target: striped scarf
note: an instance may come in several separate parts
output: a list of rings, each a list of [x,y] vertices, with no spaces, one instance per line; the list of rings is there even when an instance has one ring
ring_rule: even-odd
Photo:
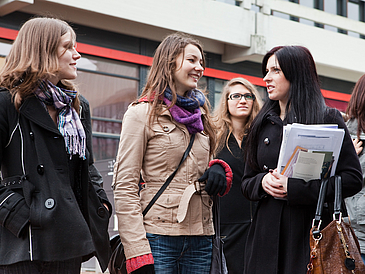
[[[67,153],[72,157],[72,155],[79,155],[80,158],[85,159],[86,139],[86,135],[79,116],[76,111],[72,106],[72,100],[77,96],[77,91],[66,90],[52,84],[50,81],[39,81],[39,86],[34,92],[36,96],[47,110],[47,105],[52,106],[58,111],[57,124],[58,129],[64,138]]]

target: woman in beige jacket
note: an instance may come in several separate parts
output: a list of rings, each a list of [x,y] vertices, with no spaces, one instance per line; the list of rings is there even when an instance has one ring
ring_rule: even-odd
[[[116,212],[121,239],[125,249],[127,272],[132,273],[209,273],[211,261],[213,227],[212,218],[212,195],[225,195],[230,188],[232,176],[229,166],[221,160],[210,161],[215,142],[214,131],[209,114],[208,102],[202,92],[197,89],[198,80],[202,77],[205,66],[204,54],[200,43],[184,34],[176,33],[165,38],[157,48],[145,88],[139,100],[131,105],[124,116],[119,148],[115,166],[113,183]],[[178,165],[193,133],[196,139],[187,158],[182,164],[169,186],[145,216],[141,215],[143,210]],[[140,175],[144,182],[140,191]]]

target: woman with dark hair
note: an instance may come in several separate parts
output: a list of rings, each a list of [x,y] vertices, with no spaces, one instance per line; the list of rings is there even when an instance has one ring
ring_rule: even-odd
[[[215,145],[214,129],[209,113],[209,104],[205,96],[197,87],[198,81],[202,77],[205,67],[205,57],[200,43],[186,34],[176,33],[166,37],[157,48],[145,87],[138,101],[132,104],[124,115],[120,141],[114,172],[113,184],[116,211],[121,240],[125,249],[127,271],[134,273],[159,273],[163,274],[188,273],[206,274],[210,272],[212,253],[212,236],[214,232],[212,217],[212,196],[225,194],[229,191],[232,175],[229,166],[223,161],[218,159],[210,161]],[[143,217],[142,212],[177,166],[192,136],[196,136],[190,152],[167,188]],[[143,188],[139,191],[140,176],[144,180]]]
[[[353,90],[346,112],[348,120],[346,123],[350,134],[354,141],[355,148],[358,155],[363,174],[363,181],[365,177],[365,154],[363,149],[363,145],[365,141],[365,75],[363,75],[357,82]],[[365,225],[364,221],[365,207],[365,185],[360,192],[353,196],[346,199],[345,200],[348,213],[351,224],[359,241],[361,254],[362,258],[365,264]]]
[[[217,144],[215,154],[215,158],[224,160],[232,168],[233,174],[233,181],[232,188],[228,194],[219,198],[220,218],[220,228],[221,236],[224,242],[224,251],[229,274],[241,274],[243,270],[244,248],[246,241],[249,228],[252,221],[256,206],[256,202],[248,201],[242,194],[240,187],[244,169],[244,146],[247,133],[249,127],[262,106],[262,101],[260,95],[255,87],[248,80],[239,77],[231,79],[224,87],[222,92],[220,101],[215,111],[215,122],[217,129]]]
[[[320,179],[306,181],[298,178],[289,178],[280,174],[276,168],[282,139],[283,126],[291,123],[314,124],[336,124],[345,130],[345,134],[335,173],[342,177],[342,191],[343,197],[348,197],[360,191],[362,184],[361,168],[350,136],[342,117],[339,111],[326,107],[321,91],[313,57],[307,48],[300,46],[280,46],[272,49],[265,55],[262,65],[262,70],[269,98],[253,122],[252,126],[247,138],[246,149],[246,163],[244,175],[242,182],[242,190],[245,196],[251,200],[259,201],[258,208],[250,229],[246,247],[245,266],[245,273],[249,274],[276,273],[305,273],[310,254],[309,245],[309,234],[316,207],[321,181]],[[334,178],[330,177],[327,195],[328,202],[334,199]],[[325,221],[320,227],[327,226]]]
[[[30,19],[22,26],[0,73],[0,155],[1,173],[0,196],[0,274],[13,274],[24,273],[31,274],[46,273],[79,274],[82,262],[96,255],[103,271],[107,268],[110,253],[108,223],[111,212],[111,205],[102,186],[102,177],[93,164],[91,125],[89,105],[85,98],[80,96],[71,80],[77,77],[76,63],[81,56],[75,49],[76,37],[74,30],[64,21],[53,18],[42,17]]]

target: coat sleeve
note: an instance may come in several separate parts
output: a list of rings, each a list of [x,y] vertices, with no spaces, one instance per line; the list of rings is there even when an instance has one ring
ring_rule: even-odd
[[[338,124],[338,128],[343,128],[345,132],[343,141],[335,173],[335,175],[340,175],[342,179],[342,192],[343,198],[345,198],[353,195],[360,191],[362,187],[362,173],[358,157],[354,148],[350,135],[341,115],[337,110],[331,110],[328,114],[325,122]],[[321,180],[311,180],[307,182],[301,179],[289,178],[288,181],[288,205],[315,205],[317,202]],[[327,201],[334,201],[334,177],[331,177],[329,183],[327,191]]]
[[[86,135],[86,143],[87,149],[89,153],[89,166],[88,170],[89,176],[89,180],[92,184],[98,196],[100,201],[108,206],[108,212],[111,217],[112,211],[112,206],[107,197],[107,195],[103,187],[103,177],[97,169],[94,164],[92,145],[92,137],[91,118],[90,109],[88,101],[81,95],[79,96],[80,102],[80,118],[84,127]]]
[[[7,229],[17,237],[21,237],[22,232],[28,223],[29,219],[30,210],[25,201],[24,197],[20,194],[11,190],[11,188],[4,186],[2,182],[0,185],[0,225]],[[4,149],[9,141],[11,126],[16,127],[17,113],[11,101],[9,92],[5,91],[1,91],[0,94],[0,163],[7,160],[3,158]]]
[[[148,118],[147,111],[143,111],[148,107],[148,103],[142,103],[135,106],[130,106],[124,116],[121,134],[116,162],[114,168],[113,184],[115,208],[118,219],[118,228],[125,251],[126,258],[128,259],[146,254],[151,253],[149,243],[146,237],[146,233],[143,222],[142,210],[138,193],[139,187],[140,172],[142,167],[143,160],[147,145],[148,139],[146,127],[146,122]]]
[[[241,189],[244,196],[248,199],[252,201],[258,201],[267,196],[267,193],[263,190],[261,182],[263,177],[267,174],[265,173],[258,173],[253,170],[250,166],[249,164],[245,164],[244,175],[242,179]]]

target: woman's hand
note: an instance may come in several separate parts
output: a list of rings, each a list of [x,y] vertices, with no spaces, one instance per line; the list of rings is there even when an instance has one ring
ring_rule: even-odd
[[[265,192],[274,197],[279,198],[285,198],[287,195],[287,184],[288,178],[285,176],[277,172],[277,169],[273,170],[269,170],[271,171],[265,175],[262,180],[262,186]]]
[[[358,156],[360,154],[363,149],[362,145],[363,143],[362,141],[356,138],[357,139],[353,139],[353,144],[355,148],[355,150]]]

